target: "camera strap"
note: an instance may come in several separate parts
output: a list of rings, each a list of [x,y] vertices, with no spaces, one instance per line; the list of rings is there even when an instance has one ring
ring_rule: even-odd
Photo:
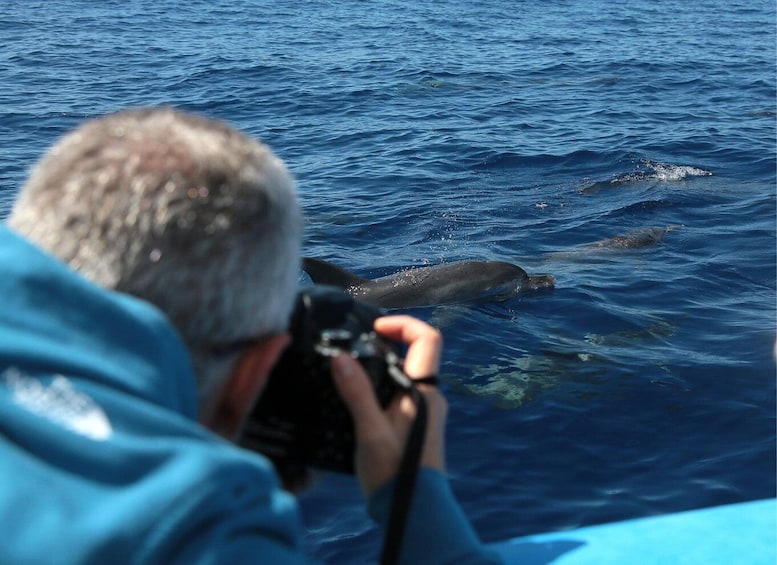
[[[427,408],[425,399],[414,385],[408,389],[411,396],[417,407],[417,415],[411,427],[396,479],[394,494],[390,510],[388,523],[380,560],[381,565],[393,565],[398,562],[406,523],[411,504],[425,438],[427,419]],[[428,377],[415,382],[436,383],[436,377]]]

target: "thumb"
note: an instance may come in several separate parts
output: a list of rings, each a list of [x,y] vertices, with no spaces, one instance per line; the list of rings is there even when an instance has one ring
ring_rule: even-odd
[[[398,466],[402,451],[402,440],[394,429],[389,419],[380,407],[371,382],[361,365],[346,353],[331,359],[331,368],[335,387],[352,415],[356,437],[355,469],[363,492],[368,495],[394,475]]]
[[[357,435],[361,435],[369,430],[381,430],[386,424],[385,418],[379,405],[372,386],[360,364],[348,354],[341,354],[331,359],[331,368],[335,387],[349,410],[354,420],[354,425]]]

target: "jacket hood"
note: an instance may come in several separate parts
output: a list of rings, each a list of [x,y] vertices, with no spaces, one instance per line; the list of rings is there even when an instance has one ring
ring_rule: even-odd
[[[0,224],[0,296],[5,303],[0,310],[0,373],[9,369],[67,375],[84,381],[117,389],[179,413],[190,419],[197,419],[196,385],[188,353],[179,336],[163,314],[150,304],[131,296],[102,289],[80,276],[63,263],[47,254]]]

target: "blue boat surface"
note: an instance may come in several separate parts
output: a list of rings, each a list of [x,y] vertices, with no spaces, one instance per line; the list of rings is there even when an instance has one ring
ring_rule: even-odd
[[[601,525],[560,532],[521,537],[492,545],[507,563],[568,565],[637,563],[641,565],[694,564],[706,565],[744,563],[751,565],[775,565],[777,561],[777,498],[754,501]]]

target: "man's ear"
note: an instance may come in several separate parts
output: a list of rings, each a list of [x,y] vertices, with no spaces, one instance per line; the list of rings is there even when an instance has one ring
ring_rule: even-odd
[[[225,384],[221,397],[213,411],[211,416],[205,424],[211,429],[222,436],[230,439],[234,438],[239,431],[243,422],[266,383],[270,372],[290,340],[290,336],[285,333],[276,335],[261,341],[247,349],[239,358]]]

